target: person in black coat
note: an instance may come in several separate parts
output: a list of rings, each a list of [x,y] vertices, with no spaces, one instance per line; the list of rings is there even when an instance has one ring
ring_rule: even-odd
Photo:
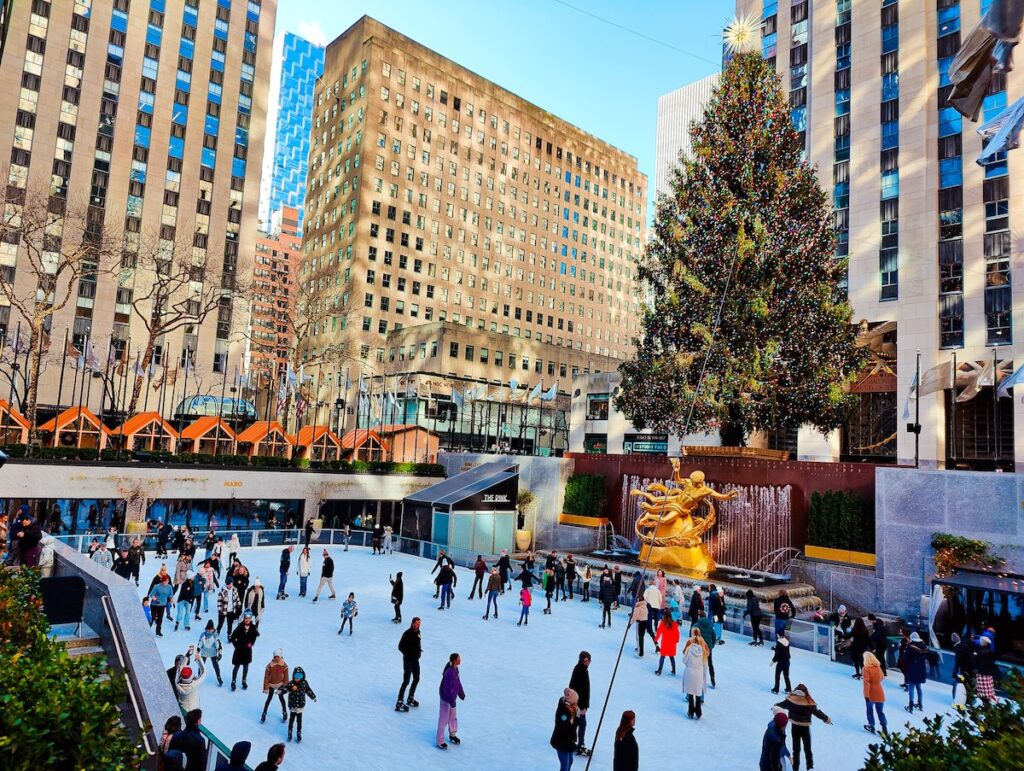
[[[420,631],[421,618],[414,617],[409,628],[402,635],[398,644],[398,650],[402,653],[403,667],[403,679],[396,704],[395,711],[402,712],[408,712],[410,707],[418,707],[419,705],[414,696],[420,677],[420,660],[422,653],[422,647]],[[405,699],[406,689],[409,685],[408,698]]]
[[[852,629],[849,640],[849,651],[855,670],[853,677],[855,679],[861,679],[861,672],[863,664],[863,654],[867,651],[870,646],[870,635],[866,626],[862,618],[857,618],[853,623]]]
[[[574,584],[577,578],[577,568],[575,560],[571,554],[568,554],[565,563],[565,577],[568,588],[568,596],[571,601],[574,597]]]
[[[914,632],[910,637],[910,641],[904,651],[901,663],[901,668],[904,674],[908,693],[909,703],[905,711],[912,712],[916,705],[917,710],[922,710],[922,690],[921,685],[926,681],[928,657],[928,650],[918,633]],[[913,702],[915,689],[917,693],[917,703]]]
[[[247,690],[247,680],[248,668],[252,661],[253,655],[252,648],[260,633],[253,620],[252,612],[247,610],[244,615],[242,623],[235,627],[229,638],[229,642],[233,645],[234,649],[232,660],[233,669],[232,674],[231,690],[235,692],[238,670],[242,669],[242,688]]]
[[[748,589],[745,596],[746,600],[746,608],[743,614],[744,619],[749,616],[752,628],[752,641],[747,645],[754,646],[763,646],[764,642],[763,635],[761,628],[761,622],[763,615],[761,610],[759,601],[752,590]]]
[[[635,713],[630,710],[625,710],[615,735],[613,762],[613,771],[639,771],[639,749],[634,735]]]
[[[613,579],[611,573],[608,568],[605,568],[601,576],[599,584],[599,599],[602,604],[602,620],[599,628],[611,627],[611,616],[612,606],[617,597]]]
[[[205,766],[207,757],[206,742],[199,728],[203,712],[199,709],[195,709],[188,712],[185,717],[185,727],[173,735],[169,743],[169,750],[177,750],[183,753],[187,760],[186,768],[201,768]]]
[[[617,565],[613,569],[612,578],[615,595],[614,608],[618,608],[619,599],[622,595],[622,575],[620,567]]]
[[[759,764],[759,771],[782,771],[782,758],[790,754],[786,744],[786,736],[785,729],[789,721],[787,714],[783,711],[778,711],[768,726],[762,740],[762,749]]]
[[[591,754],[586,745],[585,734],[587,725],[586,714],[590,704],[590,690],[589,666],[591,662],[591,656],[589,652],[584,650],[579,653],[578,661],[573,670],[569,684],[569,688],[575,691],[578,697],[576,726],[577,730],[576,754],[585,756]]]
[[[705,609],[703,598],[701,594],[699,586],[695,586],[691,597],[688,609],[688,615],[692,624],[696,624],[701,614]]]
[[[403,573],[399,571],[395,579],[392,579],[389,573],[389,580],[392,588],[391,595],[391,601],[395,610],[395,616],[393,620],[395,624],[401,623],[401,606],[404,599],[404,592]]]
[[[887,669],[886,656],[888,641],[884,622],[872,613],[868,615],[868,620],[871,624],[870,635],[870,643],[871,649],[879,661],[882,670],[883,676],[887,676]]]
[[[773,656],[772,661],[775,665],[775,673],[774,686],[771,693],[779,694],[780,676],[784,678],[786,689],[789,693],[792,689],[789,672],[791,656],[790,645],[784,630],[780,632],[773,650]]]
[[[504,548],[497,562],[501,584],[501,588],[500,592],[503,594],[507,585],[508,589],[512,590],[511,578],[510,578],[512,570],[510,557]]]
[[[557,752],[561,769],[570,769],[572,762],[572,754],[576,748],[576,725],[578,718],[578,696],[572,688],[565,688],[556,708],[554,728],[550,740],[550,744]]]
[[[161,521],[157,519],[156,528],[157,539],[156,544],[156,558],[167,557],[167,548],[168,540],[173,532],[173,528],[169,524],[165,524]]]
[[[519,575],[515,577],[515,580],[520,581],[522,588],[530,590],[534,583],[540,580],[524,565]]]
[[[435,582],[440,593],[440,601],[439,610],[443,610],[449,608],[454,594],[454,588],[457,584],[457,575],[452,567],[445,563],[441,567]]]
[[[954,632],[951,637],[955,659],[951,676],[953,681],[952,692],[952,697],[955,703],[957,687],[961,682],[969,682],[973,674],[973,665],[971,651],[968,641],[962,639],[958,633]]]
[[[456,567],[452,558],[447,555],[444,549],[440,549],[434,566],[431,571],[431,575],[432,575],[439,570],[447,563],[452,568]],[[435,580],[435,586],[436,588],[434,597],[438,599],[440,591],[440,585]]]
[[[112,569],[115,574],[127,580],[131,579],[133,569],[131,561],[129,559],[127,548],[122,548],[119,554],[116,555],[113,561]]]

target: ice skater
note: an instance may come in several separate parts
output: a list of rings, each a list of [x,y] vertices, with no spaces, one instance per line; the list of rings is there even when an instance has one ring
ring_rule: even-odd
[[[613,603],[615,602],[616,596],[613,580],[609,569],[605,567],[602,573],[599,584],[599,597],[602,607],[602,617],[600,628],[611,627],[611,614]]]
[[[448,745],[444,740],[446,726],[448,733],[448,740],[458,746],[462,742],[456,734],[458,730],[457,709],[457,700],[465,700],[465,693],[460,678],[459,666],[461,665],[461,658],[458,653],[451,653],[443,671],[442,678],[439,688],[439,713],[436,737],[436,745],[439,749],[448,750]]]
[[[501,593],[504,593],[506,586],[510,590],[512,589],[511,578],[511,561],[506,549],[502,549],[501,554],[497,563],[497,566],[501,580]]]
[[[254,581],[252,586],[247,589],[243,605],[244,610],[251,612],[253,616],[254,623],[258,627],[262,619],[262,616],[265,609],[265,591],[262,586],[260,578],[258,576]]]
[[[420,660],[422,653],[422,646],[420,630],[421,621],[420,617],[414,617],[411,622],[410,627],[406,629],[399,641],[398,648],[402,655],[403,665],[403,678],[395,708],[395,712],[408,712],[410,707],[418,707],[419,703],[414,698],[416,689],[420,678]],[[406,689],[409,685],[408,696],[406,700]]]
[[[295,728],[295,736],[297,743],[302,741],[302,719],[307,696],[316,702],[317,698],[307,681],[302,667],[296,666],[291,680],[287,684],[285,688],[287,693],[289,714],[287,738],[290,742],[292,738],[293,725]]]
[[[581,575],[581,588],[582,602],[590,602],[590,587],[592,579],[592,570],[589,564],[584,564]]]
[[[769,665],[775,664],[775,673],[774,686],[771,693],[778,694],[779,692],[780,676],[784,678],[786,688],[788,692],[792,690],[790,679],[790,668],[791,652],[789,647],[790,643],[786,636],[785,630],[783,629],[778,632],[777,642],[773,648],[773,657]]]
[[[586,715],[590,705],[590,686],[589,667],[591,663],[591,654],[584,649],[579,654],[577,663],[572,671],[569,686],[578,696],[576,729],[577,727],[577,737],[575,751],[577,755],[588,756],[590,752],[586,745],[585,733],[587,724]]]
[[[565,586],[566,576],[566,572],[563,560],[559,559],[554,562],[553,568],[555,583],[555,590],[554,594],[555,602],[561,601],[565,601],[567,596]]]
[[[748,589],[745,596],[746,602],[746,608],[743,614],[743,618],[749,617],[752,629],[752,641],[747,645],[754,646],[763,646],[764,642],[763,635],[761,628],[761,623],[763,616],[759,602],[752,589]]]
[[[487,573],[487,566],[481,555],[478,554],[473,567],[474,573],[474,580],[468,598],[471,601],[476,593],[480,599],[483,597],[483,590],[484,578]]]
[[[517,626],[528,625],[529,610],[532,604],[532,596],[529,589],[523,587],[520,591],[520,598],[519,602],[521,607],[521,613]]]
[[[442,569],[446,564],[454,570],[455,565],[454,561],[447,555],[445,549],[440,549],[434,566],[431,571],[431,575],[432,575]],[[435,593],[434,598],[437,599],[440,594],[440,584],[435,578]]]
[[[297,573],[299,577],[300,585],[299,597],[305,597],[307,593],[308,578],[311,571],[311,554],[308,546],[305,546],[301,552],[297,560],[298,566]]]
[[[440,572],[435,580],[440,596],[440,604],[437,610],[443,610],[450,607],[454,592],[454,588],[457,584],[457,576],[452,566],[444,562],[440,568]]]
[[[577,569],[577,565],[572,554],[568,554],[565,561],[565,577],[568,590],[568,596],[569,600],[574,600],[574,585],[578,576]]]
[[[382,548],[383,553],[393,554],[393,528],[389,525],[384,528],[383,549]]]
[[[354,619],[358,614],[358,606],[353,592],[350,592],[347,599],[343,602],[340,613],[341,617],[341,625],[338,631],[339,636],[343,633],[346,623],[349,625],[349,635],[351,636],[353,632],[353,623]]]
[[[680,629],[671,617],[665,616],[660,623],[655,638],[656,642],[660,647],[660,653],[659,664],[655,674],[662,675],[664,661],[667,657],[670,662],[672,674],[676,675],[676,664],[675,657],[680,635]]]
[[[545,594],[546,606],[542,613],[546,615],[551,615],[551,603],[555,590],[555,577],[552,568],[549,567],[544,570],[542,577],[542,585]]]
[[[194,573],[190,570],[186,573],[182,582],[179,587],[177,599],[177,606],[174,629],[176,632],[179,628],[180,623],[184,622],[186,630],[190,630],[190,623],[194,589]]]
[[[862,685],[866,711],[867,723],[863,728],[868,732],[875,733],[875,714],[876,712],[883,733],[887,732],[887,721],[884,712],[885,693],[882,683],[885,676],[878,659],[871,651],[863,653]]]
[[[253,657],[253,646],[260,633],[253,621],[253,617],[251,611],[245,611],[241,625],[237,626],[229,637],[229,641],[233,646],[234,650],[232,658],[232,675],[231,690],[235,692],[238,672],[242,669],[242,686],[243,690],[247,689],[247,679],[248,669]]]
[[[218,684],[218,686],[222,686],[223,682],[219,663],[222,656],[222,645],[212,619],[207,622],[205,629],[201,634],[196,645],[197,650],[204,663],[209,660],[215,672]]]
[[[287,599],[288,595],[286,592],[287,581],[291,563],[291,554],[294,550],[294,545],[289,545],[282,550],[280,560],[279,571],[280,577],[278,591],[276,597],[277,601]]]
[[[229,574],[217,597],[217,605],[218,617],[217,630],[218,636],[226,621],[228,638],[230,637],[234,625],[241,611],[241,600]]]
[[[559,771],[569,771],[573,765],[578,719],[578,696],[572,688],[565,688],[561,697],[556,707],[555,722],[550,741],[551,747],[556,750],[559,763]]]
[[[690,637],[685,644],[682,659],[683,668],[682,687],[683,692],[687,697],[688,709],[687,718],[700,720],[702,716],[702,704],[706,690],[707,678],[707,662],[709,650],[697,627],[691,627]]]
[[[285,688],[288,684],[290,668],[284,658],[283,650],[278,649],[273,652],[273,657],[265,668],[263,683],[263,692],[267,695],[262,711],[260,722],[265,723],[267,712],[275,695],[278,697],[282,712],[282,723],[287,721],[287,711],[285,697]]]
[[[334,561],[330,556],[328,550],[324,548],[323,553],[323,559],[320,582],[314,595],[313,602],[317,602],[320,593],[325,585],[329,587],[330,591],[329,599],[335,599],[336,593],[333,582],[334,570]]]
[[[404,591],[403,574],[400,570],[394,580],[389,573],[389,581],[392,587],[391,594],[391,601],[394,607],[395,615],[393,619],[393,623],[398,624],[402,622],[401,613],[401,607],[404,597]]]
[[[488,620],[492,603],[494,610],[494,618],[498,619],[498,611],[497,600],[503,586],[497,567],[491,567],[487,585],[487,603],[485,613],[483,619]]]
[[[800,771],[801,744],[806,757],[808,771],[814,767],[810,733],[812,717],[816,717],[829,725],[833,724],[831,720],[825,713],[820,710],[804,684],[799,682],[794,690],[782,701],[775,705],[787,711],[791,727],[793,767],[794,771]]]

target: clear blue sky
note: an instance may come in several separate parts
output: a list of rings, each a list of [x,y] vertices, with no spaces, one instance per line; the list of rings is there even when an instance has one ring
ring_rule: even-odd
[[[511,3],[488,0],[347,0],[278,0],[278,29],[332,40],[365,13],[470,69],[637,157],[653,196],[657,102],[658,96],[718,71],[721,58],[721,29],[730,21],[736,5],[730,0],[564,0],[581,12],[554,0],[520,0]],[[669,45],[662,45],[586,14],[590,13]]]

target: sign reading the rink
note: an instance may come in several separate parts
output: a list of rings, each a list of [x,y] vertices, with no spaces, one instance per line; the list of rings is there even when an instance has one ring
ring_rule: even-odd
[[[659,434],[624,434],[623,454],[644,454],[667,455],[668,451],[668,436],[666,432]]]
[[[483,503],[508,503],[510,502],[508,494],[483,494]]]

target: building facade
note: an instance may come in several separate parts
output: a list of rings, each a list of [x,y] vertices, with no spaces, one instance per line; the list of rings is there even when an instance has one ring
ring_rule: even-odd
[[[298,232],[299,210],[286,205],[272,215],[269,232],[261,230],[257,234],[253,270],[249,342],[249,365],[246,369],[253,378],[261,379],[271,376],[275,381],[286,370],[294,345],[295,284],[301,257],[301,238]],[[255,390],[263,391],[253,383]]]
[[[254,249],[267,82],[276,9],[276,0],[222,0],[216,3],[193,0],[56,0],[52,2],[18,2],[11,6],[0,74],[0,88],[9,95],[9,108],[0,114],[0,174],[5,182],[5,218],[22,216],[30,202],[41,199],[53,216],[45,248],[59,255],[61,243],[76,240],[70,212],[81,206],[86,231],[105,231],[114,243],[114,255],[105,272],[76,281],[71,300],[48,321],[48,346],[38,384],[40,405],[51,410],[85,400],[99,414],[116,411],[134,362],[147,337],[139,317],[154,311],[138,297],[151,297],[156,274],[143,265],[165,266],[182,254],[197,267],[164,307],[180,304],[187,318],[195,318],[156,341],[149,380],[184,369],[177,387],[218,389],[231,364],[239,363],[248,304],[235,302],[238,283],[249,276]],[[24,297],[40,280],[23,245],[7,242],[0,245],[3,278]],[[94,379],[104,375],[105,384],[71,393],[63,374],[67,357],[64,334]],[[5,303],[0,309],[0,332],[17,350],[16,329],[26,321]],[[198,319],[192,298],[212,291],[216,307]]]
[[[440,379],[454,378],[436,391],[464,390],[466,377],[483,386],[519,381],[566,393],[573,367],[595,367],[597,361],[618,362],[630,354],[640,327],[635,265],[645,239],[646,181],[633,158],[366,16],[327,47],[325,73],[317,89],[308,178],[301,281],[316,287],[318,302],[331,313],[300,345],[308,362],[314,362],[331,346],[345,346],[351,381],[359,374],[383,380],[410,367],[397,353],[403,346],[436,343],[441,354],[456,328],[460,366],[440,365]],[[473,367],[462,365],[469,349]],[[417,328],[444,323],[433,330]]]
[[[272,230],[271,218],[284,207],[291,207],[299,213],[298,232],[301,237],[312,116],[314,111],[313,96],[317,79],[323,74],[324,48],[290,32],[284,32],[280,37],[279,71],[275,72],[269,98],[268,137],[260,201],[260,221],[266,230]]]
[[[704,110],[720,80],[720,72],[660,96],[658,102],[656,163],[655,180],[657,196],[670,193],[670,176],[672,168],[677,166],[680,155],[688,156],[690,149],[690,125],[692,121],[700,121],[703,117]]]
[[[784,5],[773,0],[738,0],[737,13],[762,17],[762,54],[777,65],[807,157],[833,198],[839,255],[849,257],[848,290],[855,318],[869,335],[875,355],[871,372],[855,386],[861,407],[840,435],[817,443],[817,451],[850,459],[890,460],[929,467],[1024,468],[1024,403],[1019,392],[1000,399],[992,386],[994,369],[1000,380],[1024,362],[1021,325],[1024,320],[1024,284],[1013,276],[1024,268],[1011,232],[1015,222],[1024,217],[1024,202],[1010,181],[1024,170],[1024,154],[1005,153],[984,167],[975,162],[983,145],[973,125],[946,103],[951,89],[948,72],[953,57],[990,3],[986,0],[885,0],[857,3],[846,0],[806,0]],[[978,119],[989,117],[1024,94],[1024,77],[995,76]],[[921,403],[911,400],[919,350],[921,378]],[[920,412],[920,435],[907,430]]]

